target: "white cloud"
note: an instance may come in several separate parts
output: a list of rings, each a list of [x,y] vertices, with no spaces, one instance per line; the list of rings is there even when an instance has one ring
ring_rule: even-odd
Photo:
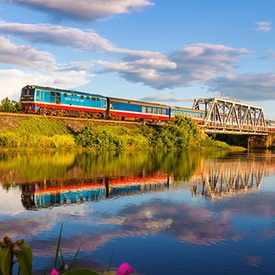
[[[73,20],[80,21],[95,21],[95,20],[107,18],[114,15],[123,14],[127,14],[145,7],[155,5],[148,0],[91,0],[36,0],[3,0],[11,3],[25,6],[44,12],[51,13],[60,18],[65,17]]]
[[[251,53],[247,49],[241,48],[234,48],[222,45],[202,43],[185,46],[178,50],[169,54],[166,54],[158,52],[130,50],[116,47],[107,40],[101,37],[92,30],[85,31],[75,28],[69,28],[56,25],[42,24],[38,25],[11,23],[2,22],[0,25],[0,31],[5,33],[22,37],[34,43],[37,42],[50,43],[54,45],[69,46],[83,50],[91,50],[115,54],[121,57],[121,61],[112,62],[103,60],[94,60],[93,62],[103,67],[100,73],[117,72],[120,76],[128,81],[137,83],[138,82],[157,89],[184,87],[195,84],[203,84],[210,79],[218,74],[234,70],[240,61],[240,57]],[[36,64],[32,63],[33,67]]]
[[[251,101],[256,101],[275,100],[275,95],[274,91],[275,83],[275,73],[261,73],[259,74],[230,74],[220,77],[214,79],[209,82],[210,90],[224,95],[246,100]]]
[[[66,71],[62,70],[58,71],[25,71],[13,69],[8,70],[0,70],[0,79],[6,80],[1,82],[0,99],[7,97],[14,100],[18,100],[20,97],[20,93],[23,86],[30,85],[39,85],[50,86],[58,88],[67,89],[73,89],[80,86],[87,84],[90,80],[91,75],[84,71],[74,71],[70,70]]]
[[[38,51],[30,46],[19,45],[13,44],[10,40],[3,38],[5,37],[0,37],[0,63],[13,64],[26,67],[30,67],[49,68],[53,67],[55,60],[51,54],[43,51]]]
[[[43,24],[28,24],[14,23],[0,22],[0,33],[19,36],[24,38],[29,41],[35,43],[40,43],[72,47],[83,50],[108,51],[106,52],[113,51],[114,47],[109,41],[104,38],[100,37],[94,30],[87,30],[86,32],[76,28],[64,27],[59,25]]]
[[[175,96],[176,95],[169,96],[162,94],[158,93],[156,94],[151,96],[147,96],[140,99],[140,100],[144,101],[153,102],[163,102],[165,103],[170,102],[176,104],[176,103],[189,102],[193,102],[194,98],[190,98]]]
[[[267,32],[271,30],[272,29],[271,26],[272,24],[269,22],[257,22],[256,24],[256,28],[255,26],[254,31],[259,32]]]
[[[97,63],[104,67],[102,73],[107,72],[116,72],[122,77],[131,82],[139,82],[157,89],[173,88],[178,87],[184,87],[195,84],[203,84],[218,74],[221,74],[228,71],[234,70],[239,62],[241,56],[250,54],[249,50],[242,48],[237,48],[227,47],[223,45],[219,45],[203,43],[191,45],[186,46],[181,49],[170,54],[163,54],[156,52],[121,51],[121,53],[125,53],[124,60],[126,61],[118,62],[97,61]]]

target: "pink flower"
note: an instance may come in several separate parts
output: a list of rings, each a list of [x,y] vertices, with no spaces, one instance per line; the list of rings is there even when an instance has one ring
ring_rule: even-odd
[[[132,273],[133,269],[133,267],[127,263],[122,263],[119,267],[116,273],[116,275],[128,275]]]
[[[58,275],[58,272],[54,267],[51,271],[50,275]]]

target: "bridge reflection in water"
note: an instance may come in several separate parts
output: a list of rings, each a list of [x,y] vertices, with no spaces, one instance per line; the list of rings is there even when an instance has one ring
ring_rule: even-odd
[[[245,193],[258,191],[260,188],[261,182],[266,170],[266,162],[257,160],[232,160],[234,161],[226,160],[221,161],[207,162],[204,165],[202,170],[196,173],[196,175],[192,178],[190,190],[191,190],[192,196],[198,197],[202,196],[209,197],[212,199],[219,199],[221,198],[237,196]]]

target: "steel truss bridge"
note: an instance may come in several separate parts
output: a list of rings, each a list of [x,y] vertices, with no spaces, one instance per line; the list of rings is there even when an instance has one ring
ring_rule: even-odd
[[[192,108],[198,110],[204,110],[205,114],[204,123],[200,127],[204,128],[204,131],[208,133],[240,134],[257,135],[267,135],[268,133],[267,127],[265,119],[263,107],[255,106],[240,101],[240,100],[224,97],[218,96],[220,97],[208,98],[203,98],[195,99]]]

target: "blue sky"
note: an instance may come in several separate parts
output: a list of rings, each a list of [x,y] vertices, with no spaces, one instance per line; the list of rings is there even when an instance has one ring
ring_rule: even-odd
[[[18,101],[21,88],[27,84],[48,86],[65,89],[71,89],[108,96],[148,101],[187,107],[191,107],[195,97],[211,97],[218,95],[239,99],[257,106],[263,106],[266,118],[275,119],[275,63],[275,35],[274,30],[275,0],[269,0],[157,0],[0,0],[0,99],[7,96]]]

